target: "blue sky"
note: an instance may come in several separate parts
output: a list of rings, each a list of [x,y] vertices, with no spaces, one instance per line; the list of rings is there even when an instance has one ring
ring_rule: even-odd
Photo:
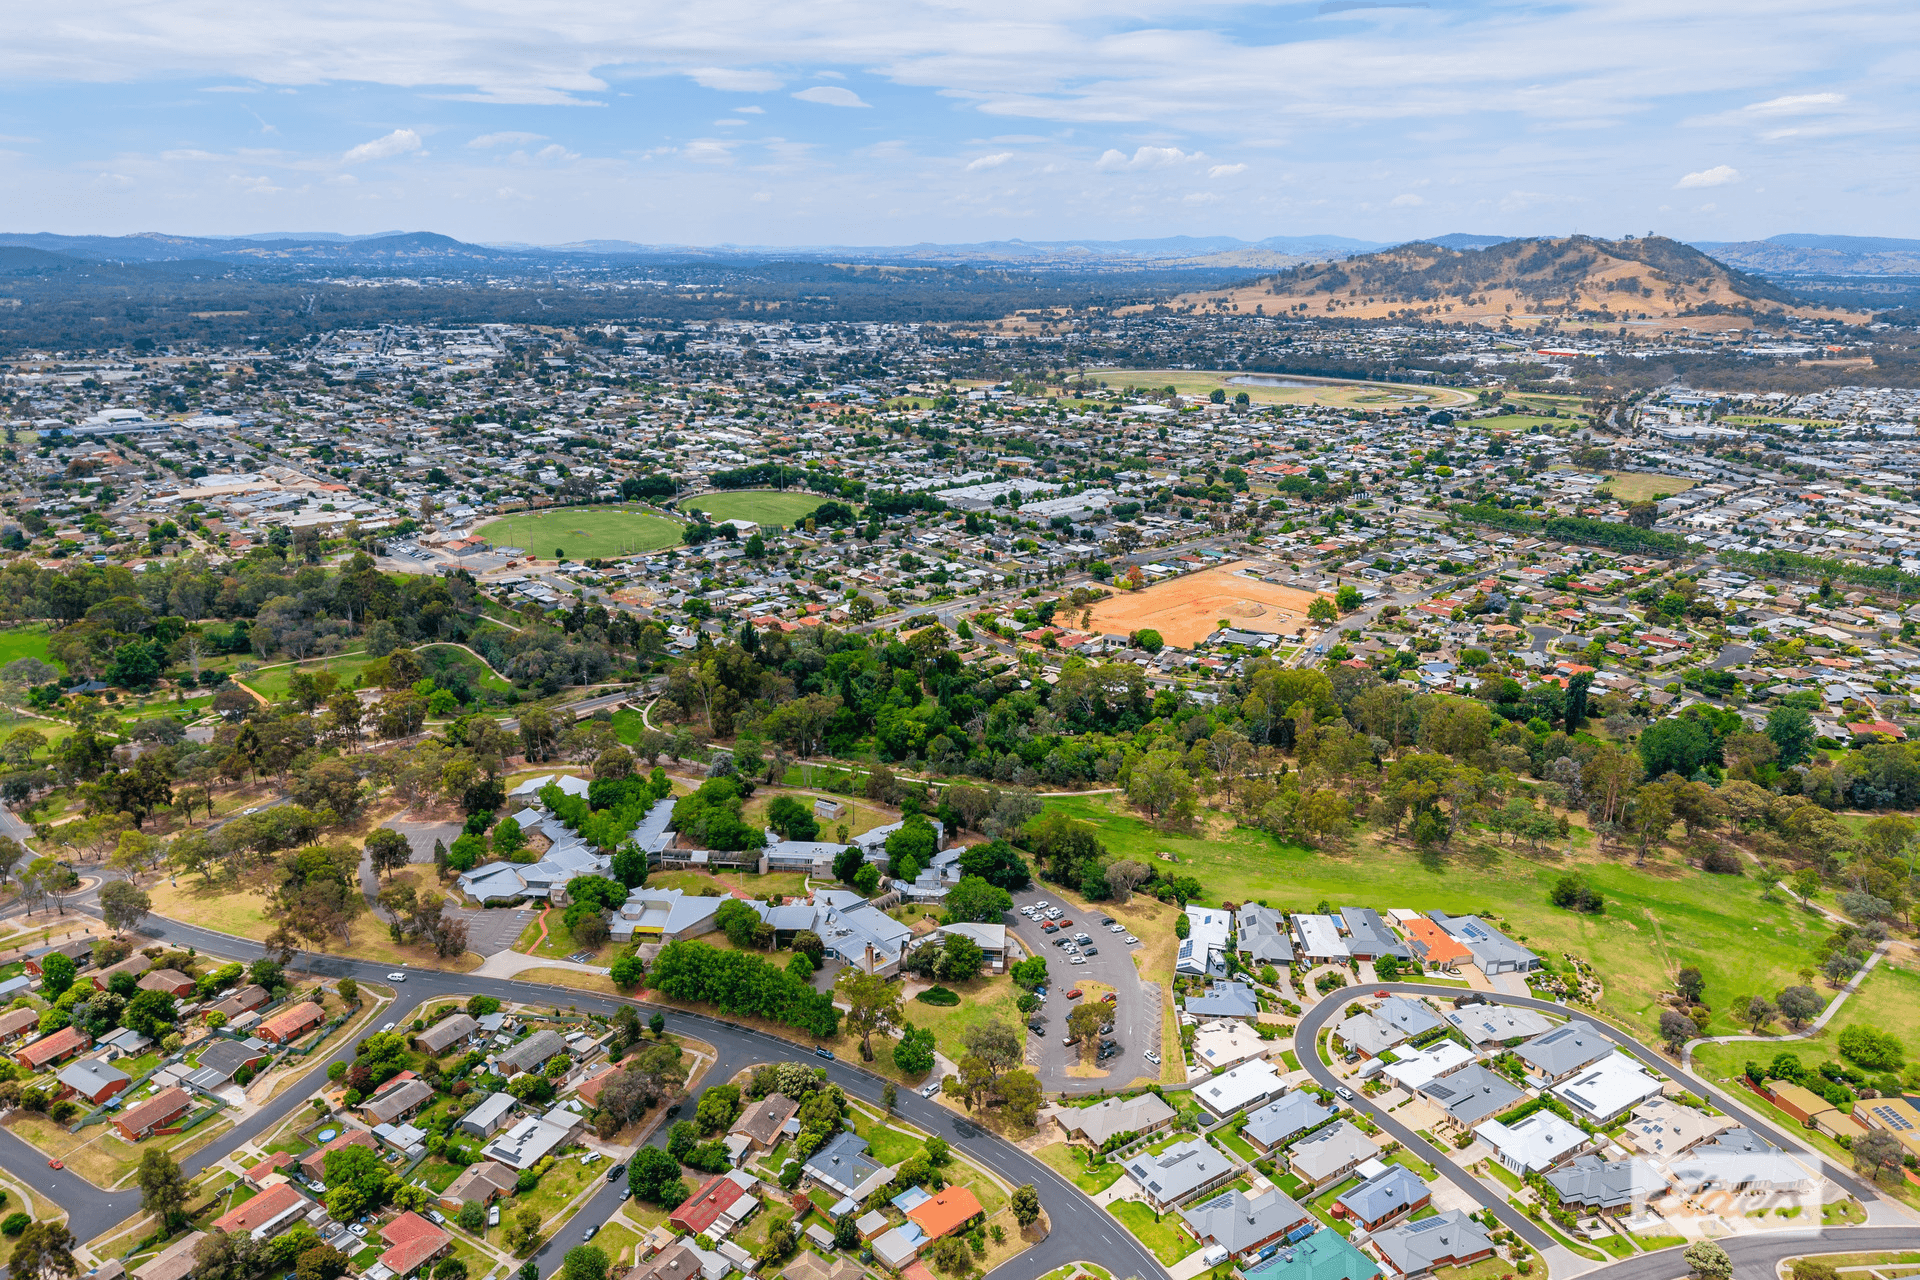
[[[1608,3],[1430,0],[1430,7],[1027,0],[606,3],[601,0],[329,0],[274,9],[188,0],[76,0],[13,17],[0,51],[0,229],[86,233],[435,230],[473,240],[549,243],[603,237],[662,243],[881,244],[1011,238],[1336,234],[1383,240],[1453,231],[1746,238],[1793,230],[1913,237],[1920,12],[1909,0],[1616,0]]]

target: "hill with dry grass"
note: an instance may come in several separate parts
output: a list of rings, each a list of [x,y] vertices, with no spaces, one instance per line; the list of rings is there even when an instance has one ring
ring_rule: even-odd
[[[1458,250],[1420,241],[1331,263],[1302,265],[1230,290],[1184,295],[1172,305],[1185,308],[1364,319],[1473,322],[1527,328],[1550,324],[1626,325],[1634,332],[1735,329],[1789,318],[1858,320],[1857,316],[1808,303],[1774,283],[1723,264],[1687,244],[1660,237],[1614,241],[1576,236],[1515,240],[1479,249]]]

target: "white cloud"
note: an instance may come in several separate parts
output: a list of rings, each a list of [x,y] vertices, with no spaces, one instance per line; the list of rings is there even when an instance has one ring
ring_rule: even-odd
[[[744,127],[749,123],[745,120],[734,118],[721,118],[712,122],[715,127]]]
[[[248,94],[260,92],[258,88],[250,86],[234,85],[204,86],[199,92],[212,93],[225,93]]]
[[[1829,92],[1823,93],[1781,96],[1767,101],[1751,104],[1744,108],[1746,112],[1761,115],[1791,115],[1819,113],[1844,104],[1847,100],[1845,94]]]
[[[750,198],[754,203],[768,203],[772,201],[772,193],[764,190],[755,192]]]
[[[469,148],[488,149],[503,146],[521,146],[546,140],[546,135],[536,133],[512,131],[505,131],[486,134],[475,137],[466,144]]]
[[[1245,172],[1249,167],[1243,163],[1213,165],[1208,171],[1208,176],[1215,179],[1233,176]]]
[[[831,70],[823,70],[815,73],[815,78],[845,81],[848,77],[843,73]]]
[[[702,87],[731,92],[767,92],[781,88],[782,81],[771,72],[752,68],[703,67],[691,70],[685,73]]]
[[[764,114],[765,109],[757,105],[748,105],[734,108],[735,114]]]
[[[1137,148],[1131,157],[1116,149],[1107,149],[1094,166],[1103,171],[1132,171],[1156,169],[1203,159],[1201,152],[1189,153],[1175,147],[1142,146]]]
[[[535,154],[535,158],[548,161],[569,160],[575,160],[579,158],[579,153],[570,151],[559,144],[551,144]]]
[[[1419,207],[1426,203],[1422,196],[1410,193],[1403,193],[1392,198],[1389,204],[1393,207]]]
[[[1739,172],[1730,166],[1722,164],[1702,171],[1685,174],[1674,186],[1679,189],[1714,187],[1737,182],[1740,178]]]
[[[871,105],[865,102],[853,91],[842,87],[830,86],[816,86],[791,94],[796,99],[822,105],[847,108],[867,108]]]
[[[342,158],[343,163],[351,164],[390,158],[421,150],[422,142],[418,133],[410,129],[396,129],[389,134],[359,145],[347,151]]]
[[[1004,164],[1013,158],[1014,152],[1003,152],[979,157],[970,162],[965,166],[965,170],[970,172],[994,168]]]

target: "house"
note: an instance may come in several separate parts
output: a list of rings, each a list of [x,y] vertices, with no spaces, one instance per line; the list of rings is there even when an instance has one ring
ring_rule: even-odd
[[[1607,1124],[1651,1098],[1661,1095],[1663,1083],[1622,1053],[1611,1053],[1551,1088],[1551,1092],[1572,1107],[1576,1114],[1598,1124]]]
[[[117,1094],[129,1086],[131,1078],[125,1073],[99,1059],[81,1059],[67,1065],[55,1076],[61,1087],[59,1097],[79,1097],[96,1106]]]
[[[490,1138],[502,1128],[512,1116],[517,1105],[517,1099],[503,1092],[493,1092],[470,1109],[459,1121],[459,1131],[468,1135],[480,1138]]]
[[[944,1189],[930,1194],[905,1213],[908,1219],[919,1227],[926,1240],[937,1240],[974,1222],[984,1220],[984,1208],[973,1192],[964,1186],[950,1185]]]
[[[471,1016],[464,1013],[455,1013],[430,1026],[412,1038],[412,1045],[417,1050],[438,1058],[477,1033],[479,1023]]]
[[[138,979],[137,985],[141,990],[160,991],[179,999],[191,996],[198,986],[195,980],[173,969],[159,969],[148,972]]]
[[[556,1031],[544,1029],[535,1032],[522,1041],[496,1056],[493,1064],[495,1072],[504,1078],[510,1079],[524,1072],[537,1071],[555,1055],[566,1051],[566,1040]]]
[[[1157,1155],[1142,1151],[1125,1162],[1125,1168],[1141,1191],[1141,1198],[1157,1213],[1164,1213],[1192,1198],[1214,1190],[1232,1179],[1237,1171],[1234,1164],[1199,1137],[1193,1137],[1167,1148]]]
[[[1312,1233],[1319,1223],[1310,1213],[1277,1187],[1250,1196],[1233,1187],[1200,1203],[1181,1211],[1182,1217],[1197,1240],[1226,1249],[1231,1258],[1256,1256],[1270,1246]]]
[[[1433,921],[1422,915],[1404,921],[1409,946],[1416,958],[1428,966],[1449,972],[1457,972],[1460,965],[1472,962],[1472,952]]]
[[[891,1228],[870,1242],[870,1247],[874,1256],[884,1268],[896,1274],[902,1273],[912,1264],[925,1240],[916,1226],[910,1223],[903,1227]]]
[[[1543,1014],[1523,1008],[1482,1003],[1466,1005],[1444,1014],[1445,1019],[1466,1036],[1470,1043],[1482,1045],[1512,1041],[1516,1044],[1551,1030],[1554,1024]]]
[[[42,1071],[89,1047],[92,1041],[83,1030],[70,1025],[29,1043],[15,1054],[16,1060],[31,1072]]]
[[[1225,954],[1233,924],[1233,914],[1221,909],[1187,906],[1184,913],[1189,927],[1188,937],[1179,941],[1176,959],[1176,973],[1224,978],[1226,974]]]
[[[1195,1030],[1191,1049],[1196,1062],[1212,1070],[1223,1070],[1254,1058],[1276,1055],[1284,1050],[1285,1042],[1265,1040],[1244,1020],[1220,1020],[1201,1024]]]
[[[1441,1127],[1463,1133],[1523,1100],[1526,1095],[1502,1077],[1475,1063],[1447,1076],[1428,1081],[1417,1093],[1445,1113],[1439,1123]]]
[[[406,1211],[379,1228],[379,1235],[390,1247],[379,1256],[377,1265],[384,1268],[391,1276],[404,1278],[419,1270],[429,1262],[452,1251],[454,1242],[450,1233],[413,1211]]]
[[[1485,1121],[1474,1128],[1475,1135],[1493,1149],[1503,1166],[1518,1175],[1544,1171],[1564,1162],[1583,1149],[1590,1140],[1585,1132],[1550,1110],[1541,1109],[1509,1126],[1497,1120]]]
[[[1275,909],[1249,904],[1241,907],[1236,914],[1235,932],[1238,946],[1254,965],[1290,966],[1294,960],[1294,952],[1285,914]]]
[[[842,1132],[823,1145],[803,1166],[803,1173],[815,1183],[836,1192],[843,1197],[861,1202],[875,1189],[891,1180],[891,1170],[869,1155],[867,1141],[852,1132]]]
[[[1388,1080],[1412,1093],[1431,1080],[1455,1072],[1478,1061],[1474,1052],[1450,1038],[1443,1038],[1421,1049],[1415,1050],[1403,1047],[1395,1051],[1395,1061],[1387,1065],[1381,1074]]]
[[[1357,1127],[1343,1119],[1295,1142],[1286,1152],[1289,1171],[1316,1190],[1342,1180],[1365,1160],[1377,1158],[1378,1148]]]
[[[779,1144],[789,1121],[797,1116],[798,1102],[776,1092],[747,1107],[728,1130],[729,1135],[745,1136],[752,1150],[767,1152]]]
[[[1297,942],[1296,953],[1300,959],[1311,966],[1326,964],[1344,964],[1352,957],[1346,942],[1341,936],[1338,918],[1330,915],[1296,914],[1292,919]]]
[[[1264,1155],[1270,1155],[1300,1134],[1331,1119],[1335,1112],[1320,1102],[1315,1094],[1297,1090],[1285,1094],[1278,1099],[1250,1111],[1240,1132],[1242,1137]]]
[[[1613,1045],[1590,1022],[1576,1019],[1525,1043],[1513,1051],[1524,1065],[1529,1084],[1541,1088],[1560,1083],[1613,1052]]]
[[[324,1182],[325,1157],[332,1152],[352,1146],[361,1146],[378,1151],[378,1142],[369,1131],[356,1128],[348,1128],[338,1136],[301,1158],[299,1163],[304,1177],[313,1182]]]
[[[1004,972],[1006,963],[1006,925],[997,923],[986,924],[963,922],[940,927],[927,936],[927,940],[958,934],[974,942],[982,950],[986,971],[996,974]]]
[[[229,1021],[245,1013],[251,1012],[267,1004],[271,994],[262,986],[250,983],[241,987],[211,1007],[207,1012],[221,1014]]]
[[[206,1231],[194,1230],[178,1241],[167,1247],[129,1274],[133,1280],[188,1280],[199,1268],[197,1249],[200,1242],[208,1237]]]
[[[714,918],[724,898],[692,896],[679,889],[650,889],[642,886],[631,890],[626,902],[613,914],[610,929],[614,941],[666,942],[690,939],[714,931]]]
[[[1405,1035],[1395,1027],[1379,1019],[1369,1012],[1363,1011],[1345,1018],[1334,1027],[1334,1033],[1348,1049],[1367,1059],[1375,1058],[1405,1041]]]
[[[40,1018],[40,1011],[30,1007],[24,1007],[0,1014],[0,1042],[8,1042],[36,1031]]]
[[[1508,972],[1527,972],[1540,967],[1540,958],[1533,952],[1508,938],[1498,929],[1475,916],[1448,916],[1444,912],[1434,911],[1427,913],[1433,922],[1472,954],[1473,963],[1489,977]]]
[[[502,1164],[494,1161],[483,1161],[466,1167],[440,1196],[441,1206],[456,1211],[467,1203],[489,1204],[499,1197],[513,1193],[517,1185],[517,1172]]]
[[[518,1170],[529,1168],[547,1155],[566,1145],[573,1135],[573,1129],[546,1122],[544,1118],[526,1117],[496,1137],[481,1150],[483,1158],[497,1161]]]
[[[275,1176],[285,1176],[284,1171],[295,1166],[297,1162],[289,1152],[279,1151],[250,1166],[241,1174],[240,1181],[257,1190],[263,1189]]]
[[[392,1124],[411,1116],[435,1096],[434,1089],[418,1078],[411,1078],[411,1073],[405,1073],[389,1081],[361,1104],[361,1110],[377,1124]]]
[[[1258,1105],[1278,1096],[1285,1089],[1281,1077],[1270,1062],[1263,1058],[1245,1062],[1195,1085],[1191,1091],[1192,1095],[1217,1116],[1223,1117],[1245,1108]]]
[[[260,1193],[217,1218],[212,1225],[214,1229],[231,1234],[245,1233],[257,1240],[268,1240],[289,1229],[304,1218],[314,1204],[290,1182],[283,1180],[268,1185]]]
[[[1643,1212],[1648,1201],[1668,1193],[1668,1184],[1647,1161],[1637,1156],[1610,1162],[1595,1154],[1579,1155],[1564,1168],[1545,1173],[1546,1180],[1560,1196],[1563,1207],[1573,1211],[1622,1216]]]
[[[1730,1118],[1682,1106],[1663,1097],[1650,1100],[1635,1108],[1628,1122],[1617,1136],[1623,1144],[1654,1161],[1665,1162],[1735,1126],[1737,1122]]]
[[[1754,1132],[1738,1126],[1720,1134],[1714,1143],[1699,1145],[1669,1163],[1666,1172],[1675,1187],[1684,1195],[1696,1195],[1713,1190],[1756,1193],[1803,1193],[1811,1189],[1816,1179],[1796,1160]]]
[[[44,977],[43,964],[47,957],[54,954],[60,954],[72,961],[77,969],[85,969],[91,965],[95,939],[89,937],[36,948],[26,953],[24,960],[26,972],[35,977]]]
[[[1374,1011],[1375,1018],[1394,1028],[1407,1040],[1415,1040],[1422,1036],[1444,1028],[1446,1024],[1422,1001],[1394,994],[1382,1000]]]
[[[1396,1163],[1387,1165],[1383,1172],[1362,1182],[1336,1198],[1333,1210],[1336,1216],[1349,1216],[1362,1228],[1372,1231],[1401,1214],[1416,1212],[1431,1200],[1431,1191],[1427,1184],[1405,1167]]]
[[[1414,957],[1412,949],[1395,937],[1378,912],[1368,908],[1348,908],[1341,909],[1339,916],[1341,926],[1347,936],[1347,947],[1352,958],[1369,961],[1392,955],[1396,960],[1411,961]]]
[[[214,1092],[226,1087],[242,1069],[256,1071],[269,1060],[270,1053],[265,1041],[250,1037],[243,1039],[220,1038],[204,1042],[199,1053],[199,1068],[187,1077],[186,1083],[204,1091]]]
[[[1258,1017],[1260,1008],[1253,988],[1244,982],[1215,980],[1205,995],[1187,997],[1185,1007],[1187,1013],[1197,1019],[1217,1019],[1226,1018],[1252,1020]]]
[[[715,1176],[702,1185],[670,1214],[668,1223],[684,1234],[721,1237],[729,1234],[760,1207],[760,1200],[751,1192],[755,1180],[752,1174],[737,1172]]]
[[[1422,1276],[1438,1267],[1466,1265],[1493,1255],[1494,1246],[1482,1227],[1457,1208],[1432,1217],[1393,1226],[1374,1234],[1372,1241],[1388,1267],[1402,1277]]]
[[[1159,1094],[1148,1092],[1129,1097],[1111,1097],[1085,1107],[1065,1107],[1056,1111],[1056,1118],[1070,1136],[1076,1136],[1097,1148],[1118,1135],[1130,1133],[1144,1135],[1157,1132],[1169,1126],[1177,1113]]]
[[[287,1008],[262,1021],[254,1030],[256,1037],[273,1044],[288,1043],[320,1025],[324,1019],[324,1012],[320,1005],[311,1001],[305,1001]]]
[[[104,968],[98,969],[88,975],[88,979],[97,990],[108,990],[115,976],[124,973],[136,980],[145,973],[151,962],[143,954],[135,953],[122,960]]]
[[[1903,1097],[1885,1097],[1858,1101],[1853,1113],[1855,1119],[1869,1127],[1889,1133],[1899,1141],[1907,1154],[1920,1157],[1920,1111]]]
[[[877,1209],[868,1212],[856,1220],[856,1227],[863,1242],[871,1240],[890,1229],[890,1223],[884,1213]]]
[[[1380,1265],[1334,1231],[1322,1230],[1306,1235],[1293,1243],[1270,1246],[1263,1260],[1251,1266],[1243,1265],[1241,1273],[1245,1280],[1372,1280],[1381,1275]]]
[[[187,1091],[176,1086],[170,1086],[151,1098],[127,1108],[114,1118],[113,1122],[123,1139],[129,1142],[140,1141],[156,1131],[164,1129],[190,1109],[193,1099]]]

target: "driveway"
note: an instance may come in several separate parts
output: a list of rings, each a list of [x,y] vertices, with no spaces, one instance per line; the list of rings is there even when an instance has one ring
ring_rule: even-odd
[[[1043,1089],[1081,1092],[1124,1086],[1137,1077],[1159,1079],[1159,1068],[1144,1059],[1145,1052],[1159,1048],[1160,1016],[1158,1003],[1140,980],[1130,953],[1145,943],[1129,946],[1121,934],[1110,933],[1101,923],[1104,911],[1084,914],[1045,889],[1036,888],[1014,894],[1016,908],[1009,927],[1029,954],[1045,957],[1049,968],[1049,998],[1038,1013],[1044,1029],[1029,1036],[1028,1065],[1040,1077]],[[1065,993],[1084,980],[1109,984],[1116,993],[1112,1038],[1121,1046],[1121,1053],[1104,1064],[1105,1076],[1070,1075],[1067,1068],[1080,1062],[1079,1047],[1064,1046],[1067,1016],[1079,1002],[1066,1000]],[[1045,900],[1062,908],[1072,927],[1057,933],[1046,933],[1039,923],[1017,913],[1018,907]],[[1085,932],[1098,952],[1081,965],[1069,964],[1069,954],[1055,943]]]

